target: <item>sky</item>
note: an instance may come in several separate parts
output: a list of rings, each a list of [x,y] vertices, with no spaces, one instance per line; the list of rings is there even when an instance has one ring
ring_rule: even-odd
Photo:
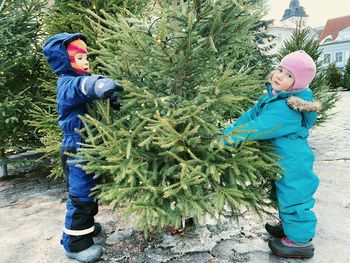
[[[320,26],[324,26],[328,19],[344,16],[350,15],[350,0],[299,0],[300,5],[303,6],[307,14],[309,15],[308,20],[309,26],[314,27]],[[274,19],[278,22],[282,17],[285,9],[289,7],[290,0],[266,0],[269,7],[268,15],[264,19]]]

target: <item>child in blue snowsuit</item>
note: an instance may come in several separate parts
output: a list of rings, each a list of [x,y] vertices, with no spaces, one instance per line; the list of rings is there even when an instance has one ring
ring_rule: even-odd
[[[280,164],[284,171],[281,179],[275,181],[277,198],[279,206],[279,215],[281,222],[277,224],[266,223],[265,228],[273,236],[268,245],[274,253],[283,257],[290,257],[311,258],[314,253],[314,247],[311,241],[315,234],[317,219],[312,209],[315,203],[313,196],[320,181],[313,171],[314,155],[307,142],[309,130],[315,123],[321,106],[319,102],[313,102],[313,93],[308,87],[316,73],[316,65],[309,55],[300,50],[289,54],[283,58],[277,68],[270,77],[270,83],[267,83],[267,93],[260,98],[257,103],[240,117],[235,123],[224,130],[223,134],[229,134],[235,129],[238,133],[230,137],[233,143],[238,143],[246,138],[260,140],[268,140],[274,145],[276,153],[281,157]]]
[[[102,250],[101,246],[95,245],[92,237],[101,231],[101,226],[94,222],[94,217],[98,211],[98,205],[96,200],[90,196],[91,190],[97,183],[92,174],[85,173],[85,171],[78,167],[73,158],[67,156],[64,152],[77,153],[83,142],[82,137],[76,132],[84,126],[78,116],[86,114],[86,106],[91,103],[94,99],[105,99],[110,97],[116,91],[122,91],[123,87],[111,79],[98,75],[91,75],[87,58],[88,51],[86,47],[87,39],[84,35],[76,33],[75,34],[61,33],[49,38],[44,45],[43,51],[52,69],[59,77],[57,84],[57,95],[56,99],[58,110],[59,120],[59,124],[63,132],[63,138],[61,146],[61,155],[62,163],[67,179],[67,183],[69,195],[67,202],[67,211],[65,219],[65,224],[61,243],[64,247],[67,256],[82,262],[91,262],[99,258],[102,254]]]

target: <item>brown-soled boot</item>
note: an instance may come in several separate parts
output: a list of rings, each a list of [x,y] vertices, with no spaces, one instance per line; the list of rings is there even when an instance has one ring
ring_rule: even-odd
[[[311,241],[307,243],[302,243],[290,241],[287,237],[280,238],[276,238],[272,237],[269,241],[268,244],[273,253],[277,255],[278,256],[286,258],[306,258],[308,259],[313,257],[314,255],[314,249],[315,249]]]

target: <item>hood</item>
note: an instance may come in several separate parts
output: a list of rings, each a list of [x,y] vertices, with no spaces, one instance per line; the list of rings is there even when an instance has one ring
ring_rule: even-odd
[[[309,129],[316,123],[317,119],[317,112],[321,111],[322,106],[319,101],[313,101],[313,93],[311,89],[298,90],[294,90],[287,92],[280,92],[274,95],[272,93],[272,88],[270,83],[267,83],[266,87],[269,95],[276,98],[282,97],[283,98],[287,98],[287,103],[289,106],[291,108],[302,113],[302,126]]]
[[[312,101],[312,90],[308,89],[296,93],[288,98],[287,101],[288,105],[293,109],[302,113],[302,126],[307,128],[308,129],[309,129],[316,123],[317,119],[317,114],[321,109],[321,103],[317,101]]]
[[[45,43],[43,49],[44,54],[47,59],[50,66],[56,74],[61,75],[59,74],[80,75],[85,75],[83,74],[78,74],[72,67],[70,62],[68,53],[66,47],[70,42],[77,39],[82,39],[87,44],[87,39],[84,35],[77,33],[72,34],[68,33],[61,33],[53,36],[48,39]]]
[[[320,102],[316,101],[307,101],[302,99],[302,98],[296,96],[292,96],[287,99],[288,106],[289,105],[292,109],[303,112],[318,112],[320,111],[322,107]]]

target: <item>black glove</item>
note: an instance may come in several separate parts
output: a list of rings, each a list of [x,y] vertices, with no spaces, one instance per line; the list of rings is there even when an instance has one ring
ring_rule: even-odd
[[[118,96],[117,97],[114,93],[110,98],[110,107],[114,110],[115,110],[119,111],[122,105],[120,104]]]

